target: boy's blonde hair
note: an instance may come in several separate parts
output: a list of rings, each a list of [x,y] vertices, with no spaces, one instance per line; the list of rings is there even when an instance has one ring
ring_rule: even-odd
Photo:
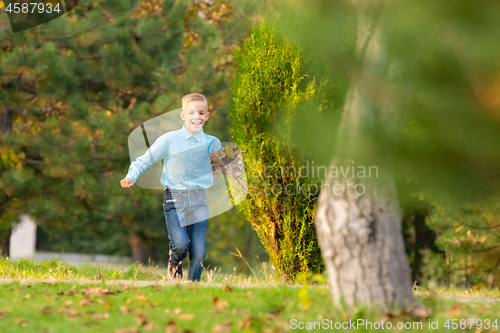
[[[191,94],[185,95],[182,99],[182,106],[183,110],[185,106],[188,102],[193,101],[205,101],[206,104],[208,109],[208,102],[206,98],[206,97],[201,94],[197,93],[193,93]]]

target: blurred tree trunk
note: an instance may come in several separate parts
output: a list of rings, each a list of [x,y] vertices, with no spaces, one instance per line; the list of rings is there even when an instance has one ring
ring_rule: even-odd
[[[396,188],[390,178],[370,180],[352,178],[334,179],[328,176],[319,196],[315,222],[322,255],[329,276],[334,302],[339,305],[342,297],[349,308],[356,304],[379,304],[382,309],[405,308],[416,304],[413,299],[410,269],[402,235],[402,214]],[[332,165],[352,165],[349,153],[363,151],[359,139],[365,126],[370,119],[380,120],[390,128],[394,114],[396,102],[391,95],[391,89],[377,78],[388,68],[381,40],[380,14],[383,8],[383,1],[352,0],[358,11],[358,21],[356,51],[359,63],[358,71],[353,76],[344,108],[338,143],[341,151],[348,153],[337,155]],[[363,184],[354,190],[352,183]]]
[[[384,187],[371,184],[365,184],[365,192],[362,196],[350,195],[346,191],[339,195],[323,190],[319,198],[315,222],[322,254],[329,277],[334,300],[338,305],[342,296],[347,305],[351,307],[357,302],[362,303],[379,303],[384,310],[396,307],[406,308],[413,301],[411,277],[401,229],[402,213],[397,196],[396,190],[391,184]],[[347,182],[335,182],[346,187]],[[330,181],[330,187],[333,188],[334,182]]]
[[[139,262],[143,264],[147,264],[149,260],[149,258],[151,254],[151,249],[145,246],[141,241],[139,236],[135,233],[130,236],[129,241],[131,245],[132,251],[132,262]]]
[[[11,230],[8,230],[10,231],[6,233],[2,232],[2,233],[0,236],[0,249],[3,257],[11,256],[10,255],[10,242]]]
[[[436,238],[436,232],[427,226],[425,221],[429,215],[430,205],[423,205],[419,206],[415,203],[411,210],[405,210],[405,215],[403,219],[403,232],[406,248],[406,252],[410,258],[410,261],[412,281],[416,282],[418,286],[421,286],[421,281],[423,277],[422,269],[424,268],[423,257],[424,250],[430,250],[433,254],[440,253],[444,254],[444,251],[439,250],[435,244]]]
[[[12,110],[7,110],[3,112],[0,112],[0,133],[2,133],[2,134],[11,130],[12,128]]]
[[[3,225],[0,231],[0,244],[1,254],[3,257],[10,256],[10,239],[12,231],[10,225]],[[6,111],[0,112],[0,135],[11,131],[12,127],[12,110],[8,109]],[[7,196],[6,199],[2,204],[0,211],[3,213],[5,206],[9,200]]]

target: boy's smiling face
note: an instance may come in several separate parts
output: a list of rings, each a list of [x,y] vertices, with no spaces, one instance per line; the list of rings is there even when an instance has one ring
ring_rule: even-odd
[[[180,113],[181,117],[185,122],[185,126],[192,134],[196,134],[202,131],[203,127],[205,123],[209,117],[209,113],[207,109],[207,102],[203,101],[196,100],[187,102]]]

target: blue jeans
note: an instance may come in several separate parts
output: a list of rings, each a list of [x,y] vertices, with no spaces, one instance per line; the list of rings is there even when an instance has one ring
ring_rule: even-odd
[[[206,255],[205,245],[208,220],[208,209],[207,196],[204,189],[190,190],[177,190],[165,188],[163,198],[163,205],[168,233],[170,253],[170,260],[177,261],[183,261],[189,253],[190,262],[188,279],[194,281],[200,281],[201,276],[203,269],[204,258]]]

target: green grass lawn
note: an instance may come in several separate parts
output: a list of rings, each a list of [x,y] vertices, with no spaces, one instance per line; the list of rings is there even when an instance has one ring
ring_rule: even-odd
[[[487,304],[472,300],[463,303],[443,298],[449,291],[416,296],[417,300],[435,312],[428,318],[416,320],[404,312],[382,313],[375,307],[359,307],[355,310],[335,309],[331,303],[331,295],[326,285],[285,285],[265,280],[262,286],[248,285],[246,278],[239,281],[233,280],[228,286],[223,282],[220,286],[192,283],[174,283],[167,285],[136,288],[102,283],[92,284],[63,283],[54,281],[50,284],[23,281],[0,284],[0,333],[23,332],[51,333],[60,332],[116,332],[120,333],[143,332],[297,332],[327,331],[326,326],[344,325],[345,329],[330,330],[342,332],[397,332],[401,331],[416,332],[428,331],[428,321],[439,324],[433,332],[454,332],[452,325],[472,327],[459,331],[476,332],[494,332],[493,326],[500,320],[500,304],[495,302]],[[89,278],[101,274],[105,277],[125,279],[150,280],[156,273],[140,266],[133,266],[127,270],[103,271],[101,267],[75,267],[56,261],[37,263],[28,261],[23,264],[2,260],[0,264],[0,277],[73,278]],[[378,323],[383,321],[385,326],[391,321],[393,329],[366,329],[365,322]],[[498,290],[473,291],[478,295],[498,297]],[[479,318],[486,327],[485,319],[489,319],[489,329],[477,330]],[[394,329],[400,321],[413,329]],[[316,329],[309,330],[297,328],[309,325],[314,326],[316,321]],[[360,323],[360,319],[366,321],[358,327],[350,325],[349,321]],[[450,328],[444,327],[448,319]],[[320,323],[325,329],[319,329]]]
[[[96,264],[84,263],[80,265],[73,265],[55,258],[43,261],[36,261],[31,258],[12,261],[6,258],[0,257],[0,278],[8,278],[27,279],[31,278],[42,279],[108,280],[143,280],[154,281],[167,280],[167,270],[165,267],[161,268],[156,265],[128,264],[119,266],[126,266],[126,268],[111,268],[106,264]],[[201,282],[227,283],[252,283],[263,284],[276,283],[275,277],[272,271],[265,262],[262,267],[250,276],[234,271],[231,273],[222,273],[220,268],[207,268],[202,275]],[[184,263],[184,269],[186,273],[188,270],[188,264]],[[185,274],[184,280],[187,280],[187,274]]]

